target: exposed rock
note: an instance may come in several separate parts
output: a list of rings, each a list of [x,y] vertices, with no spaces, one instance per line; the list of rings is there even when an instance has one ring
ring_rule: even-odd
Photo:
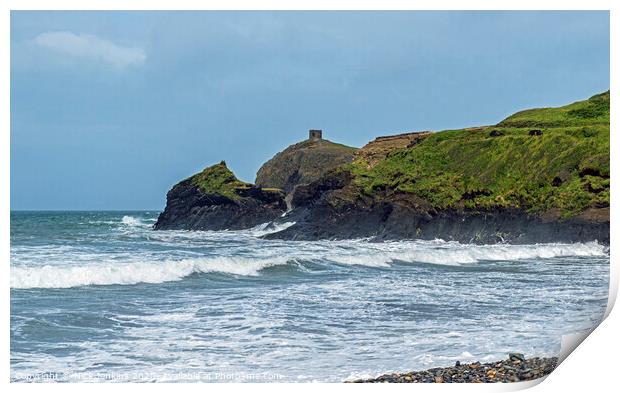
[[[247,229],[272,220],[282,215],[286,210],[284,195],[280,190],[264,189],[239,181],[226,166],[225,161],[207,168],[201,172],[177,184],[168,192],[166,208],[159,216],[154,229],[208,230],[239,229]]]
[[[528,133],[529,136],[540,136],[544,133],[542,131],[538,129],[533,129],[535,130],[530,130]]]
[[[291,203],[292,207],[307,206],[315,201],[319,201],[321,197],[324,193],[342,189],[343,188],[351,183],[352,177],[351,173],[347,171],[331,171],[318,180],[306,185],[299,185],[291,195]]]
[[[579,177],[591,176],[604,178],[608,179],[610,177],[608,173],[604,174],[599,169],[586,167],[579,172]]]
[[[357,152],[356,156],[366,162],[368,167],[372,167],[385,158],[390,153],[399,149],[409,148],[414,146],[422,141],[432,133],[429,131],[421,131],[419,132],[412,132],[395,135],[377,137],[376,139],[368,143]]]
[[[509,356],[509,360],[514,362],[518,361],[521,362],[525,362],[525,357],[523,354],[519,353],[510,353]]]
[[[591,209],[571,218],[564,219],[560,216],[534,215],[518,209],[473,210],[469,209],[437,209],[427,201],[408,193],[390,193],[378,198],[367,196],[355,186],[353,176],[347,171],[337,170],[310,184],[297,187],[292,198],[294,210],[281,220],[297,222],[293,227],[265,236],[271,238],[298,240],[339,239],[373,237],[378,240],[407,239],[433,240],[437,238],[468,243],[499,243],[506,242],[517,244],[566,241],[571,242],[596,240],[609,244],[609,209]]]
[[[334,143],[324,139],[313,138],[290,146],[278,153],[258,170],[255,184],[260,187],[278,188],[287,193],[291,192],[297,185],[310,183],[336,167],[349,163],[353,160],[356,148]]]

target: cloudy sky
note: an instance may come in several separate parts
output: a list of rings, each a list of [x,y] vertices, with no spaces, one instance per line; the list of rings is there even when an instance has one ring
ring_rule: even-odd
[[[585,98],[609,88],[609,16],[607,12],[153,12],[11,12],[11,209],[163,209],[166,192],[174,183],[224,158],[241,179],[252,182],[259,166],[282,148],[307,137],[308,128],[322,128],[327,139],[359,147],[376,136],[413,130],[438,130],[496,123],[513,112],[530,107],[560,105]]]

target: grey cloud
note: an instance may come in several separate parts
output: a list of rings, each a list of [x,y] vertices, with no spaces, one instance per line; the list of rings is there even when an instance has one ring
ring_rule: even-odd
[[[77,34],[66,31],[57,31],[53,32],[45,32],[38,35],[32,40],[34,44],[60,54],[76,58],[100,62],[114,67],[120,69],[131,67],[142,66],[146,60],[146,52],[141,48],[123,46],[93,35],[85,34]]]

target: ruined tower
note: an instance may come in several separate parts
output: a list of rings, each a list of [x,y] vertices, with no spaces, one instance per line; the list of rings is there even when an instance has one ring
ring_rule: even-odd
[[[310,131],[309,129],[309,140],[313,141],[317,141],[322,140],[322,130],[311,129]]]

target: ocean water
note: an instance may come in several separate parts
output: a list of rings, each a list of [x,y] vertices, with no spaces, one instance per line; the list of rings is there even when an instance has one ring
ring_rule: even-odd
[[[456,361],[488,361],[505,358],[508,352],[521,352],[529,356],[557,356],[562,335],[591,329],[601,321],[607,301],[609,277],[609,250],[601,244],[470,245],[440,241],[374,242],[370,239],[338,241],[296,242],[259,239],[262,234],[283,229],[263,225],[247,231],[196,232],[151,230],[158,212],[12,212],[11,217],[11,381],[171,381],[334,382],[392,372],[451,365]]]

